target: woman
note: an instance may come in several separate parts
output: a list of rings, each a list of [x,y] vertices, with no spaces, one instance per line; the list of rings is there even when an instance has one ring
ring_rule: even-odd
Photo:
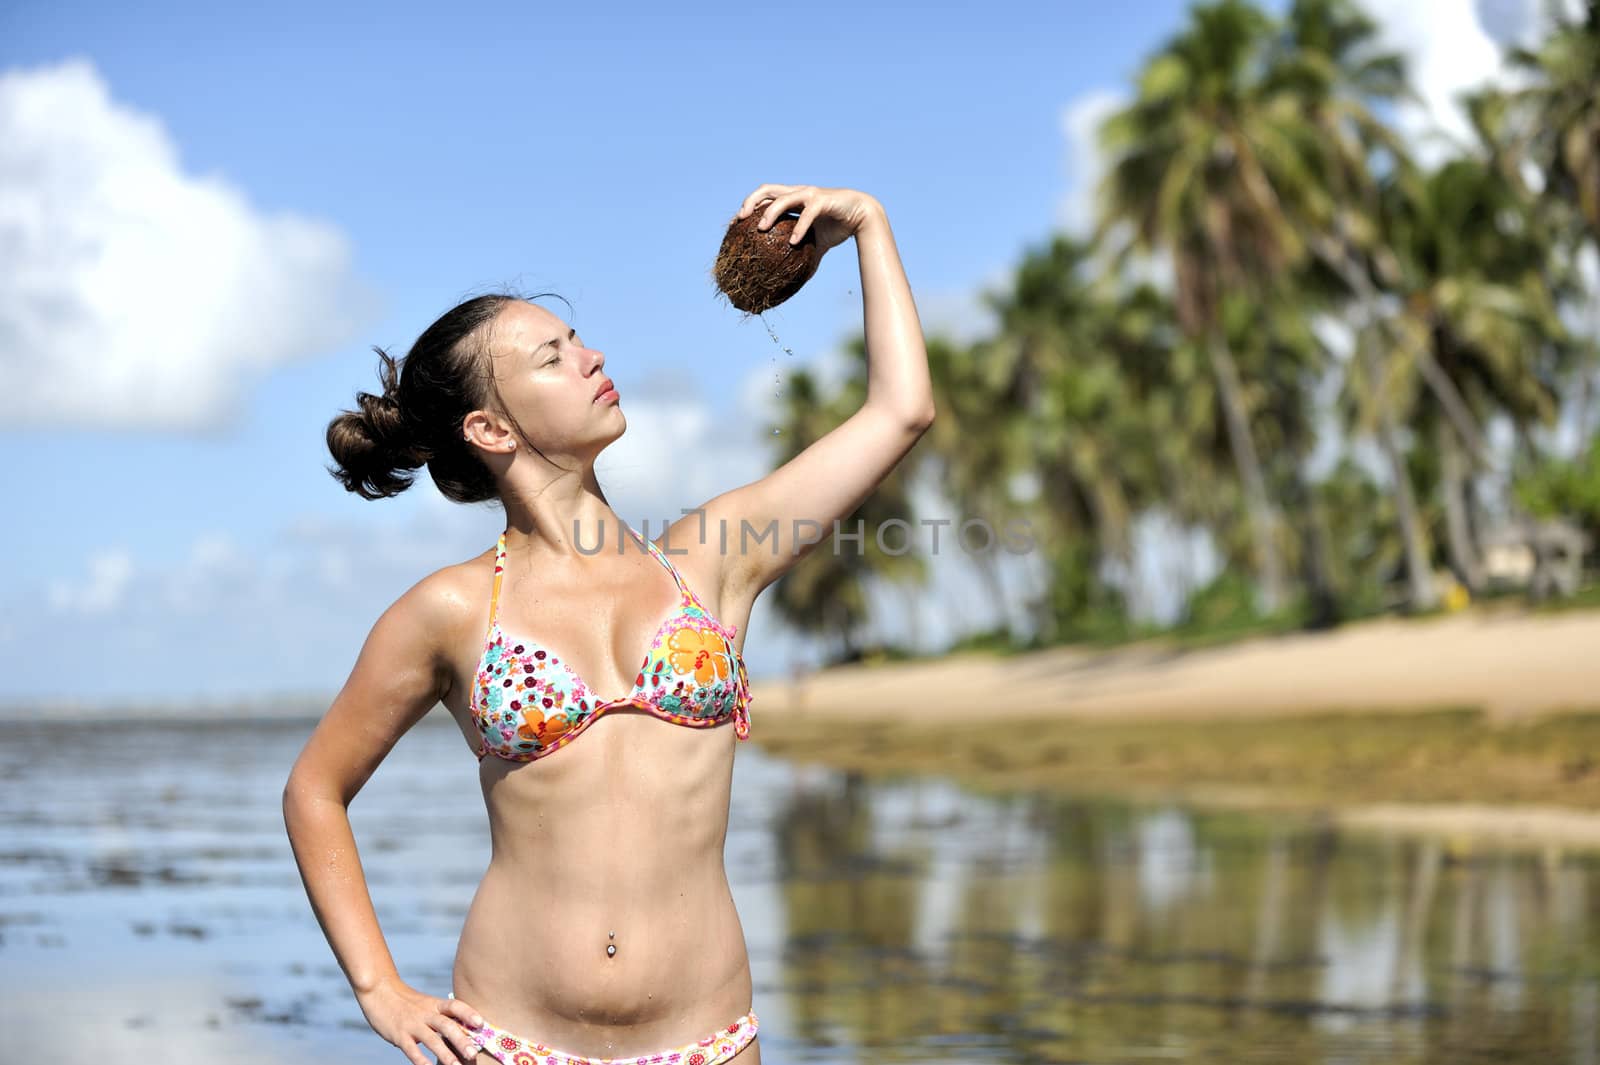
[[[385,390],[328,426],[335,476],[367,499],[396,494],[424,463],[444,495],[463,503],[499,498],[507,525],[494,550],[425,577],[378,619],[345,685],[299,754],[284,791],[285,823],[312,906],[372,1028],[420,1065],[424,1046],[444,1065],[604,1060],[760,1064],[748,956],[723,865],[735,737],[747,734],[749,697],[741,636],[757,594],[791,568],[866,497],[911,448],[934,418],[924,339],[886,215],[876,199],[856,190],[763,184],[744,200],[737,218],[761,210],[760,228],[798,209],[792,241],[812,230],[820,252],[856,238],[870,363],[866,402],[845,422],[766,477],[713,498],[647,543],[613,513],[595,480],[594,460],[627,426],[604,356],[552,313],[516,297],[482,296],[452,309],[418,338],[399,370],[383,351]],[[348,819],[348,804],[402,734],[442,700],[477,756],[491,830],[492,859],[465,920],[446,998],[403,983],[374,916]]]

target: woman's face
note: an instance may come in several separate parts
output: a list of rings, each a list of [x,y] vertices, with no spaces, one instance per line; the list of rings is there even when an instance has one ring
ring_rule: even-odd
[[[490,352],[500,397],[535,445],[547,455],[562,454],[590,457],[620,435],[627,426],[615,391],[604,391],[612,384],[604,369],[604,354],[583,345],[581,337],[560,318],[541,307],[520,300],[507,303],[491,325]]]

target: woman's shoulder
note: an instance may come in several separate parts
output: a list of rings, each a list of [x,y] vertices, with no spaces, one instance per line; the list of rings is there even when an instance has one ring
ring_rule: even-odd
[[[448,638],[457,627],[479,623],[488,605],[496,551],[492,547],[468,559],[440,567],[419,579],[399,597],[391,609],[403,611],[411,615],[420,623]]]

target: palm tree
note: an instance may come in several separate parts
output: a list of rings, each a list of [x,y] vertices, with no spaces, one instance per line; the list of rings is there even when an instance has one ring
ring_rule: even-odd
[[[1028,251],[1015,273],[1012,290],[989,301],[998,318],[998,334],[979,356],[994,365],[1005,361],[1004,352],[1034,375],[1026,384],[1032,394],[1017,397],[1032,421],[1029,437],[1042,477],[1042,498],[1055,531],[1062,536],[1087,535],[1095,541],[1099,562],[1130,563],[1132,508],[1128,468],[1135,457],[1126,450],[1126,410],[1119,371],[1099,342],[1107,322],[1102,292],[1088,271],[1089,248],[1080,241],[1058,235],[1045,248]]]
[[[1484,580],[1472,533],[1467,493],[1469,461],[1483,458],[1474,437],[1458,428],[1463,418],[1475,426],[1493,414],[1507,415],[1520,434],[1531,424],[1552,421],[1557,406],[1556,386],[1573,351],[1556,310],[1551,251],[1537,227],[1523,219],[1528,207],[1497,168],[1480,159],[1461,157],[1422,177],[1401,176],[1384,187],[1382,216],[1395,253],[1396,275],[1388,283],[1395,297],[1375,342],[1388,344],[1387,381],[1371,387],[1382,389],[1421,429],[1434,428],[1449,553],[1458,577],[1476,591]]]
[[[925,439],[941,485],[965,514],[981,515],[995,525],[1023,517],[1042,538],[1051,576],[1043,593],[1030,604],[1039,614],[1041,638],[1055,640],[1090,611],[1121,613],[1121,602],[1102,578],[1106,562],[1130,569],[1132,501],[1124,474],[1128,450],[1115,447],[1104,408],[1121,382],[1093,332],[1109,319],[1101,305],[1105,286],[1093,284],[1088,269],[1088,247],[1078,241],[1058,236],[1040,248],[1029,249],[1006,286],[983,297],[997,324],[992,335],[962,346],[935,337],[929,344],[930,369],[941,417]],[[998,570],[989,554],[973,559],[997,599],[1001,594]],[[1035,490],[1018,495],[1020,479],[1032,480]]]
[[[1200,472],[1210,445],[1199,441],[1218,421],[1184,417],[1192,408],[1193,384],[1173,350],[1182,343],[1170,302],[1149,284],[1133,285],[1096,269],[1089,244],[1060,235],[1023,256],[1007,291],[988,297],[998,325],[995,337],[969,349],[978,375],[995,375],[987,395],[1002,397],[1003,408],[1017,412],[1006,423],[1025,428],[1029,461],[1037,471],[1040,491],[1028,514],[1047,531],[1051,584],[1044,595],[1054,636],[1083,632],[1108,633],[1124,627],[1135,576],[1133,525],[1140,513],[1157,504],[1186,520],[1200,509],[1191,505],[1209,479]],[[1200,382],[1204,395],[1215,395],[1206,378]],[[981,432],[996,421],[988,410]],[[987,471],[992,483],[998,464]]]
[[[1248,512],[1263,610],[1275,613],[1285,602],[1284,566],[1276,539],[1276,518],[1253,433],[1242,371],[1226,339],[1219,312],[1225,293],[1238,290],[1264,299],[1305,255],[1300,229],[1318,193],[1318,181],[1306,164],[1314,131],[1287,95],[1268,92],[1263,63],[1275,25],[1261,10],[1244,0],[1222,0],[1192,8],[1190,26],[1171,40],[1142,68],[1135,102],[1105,120],[1100,139],[1112,160],[1101,188],[1100,239],[1119,229],[1129,231],[1127,248],[1169,255],[1174,269],[1178,318],[1185,332],[1200,341],[1216,383],[1230,447]]]
[[[1397,535],[1400,525],[1391,512],[1395,504],[1395,495],[1372,480],[1364,469],[1346,455],[1316,487],[1316,501],[1328,520],[1334,589],[1345,611],[1358,614],[1374,612],[1384,605],[1379,595],[1386,577],[1405,561],[1405,551]]]
[[[932,449],[920,443],[891,471],[840,526],[853,534],[858,521],[864,534],[860,549],[851,548],[867,586],[897,586],[903,589],[924,589],[929,582],[930,566],[921,550],[901,548],[901,536],[890,532],[880,544],[879,532],[890,520],[908,523],[907,540],[914,543],[917,524],[910,491],[914,480],[927,461]],[[850,362],[848,371],[830,407],[830,422],[836,426],[860,409],[867,399],[868,354],[864,335],[856,334],[844,346]]]
[[[1597,74],[1600,70],[1600,0],[1588,0],[1583,17],[1569,20],[1555,13],[1553,27],[1537,49],[1514,49],[1510,54],[1511,63],[1533,77],[1533,84],[1514,94],[1514,101],[1525,121],[1520,139],[1543,171],[1546,195],[1575,207],[1593,240],[1600,241],[1600,92],[1596,91]]]
[[[1280,549],[1303,580],[1312,606],[1306,622],[1318,627],[1334,624],[1339,613],[1334,597],[1331,559],[1327,558],[1329,535],[1305,466],[1317,444],[1318,427],[1312,399],[1318,380],[1326,375],[1332,360],[1322,337],[1313,326],[1313,306],[1296,291],[1289,291],[1262,305],[1236,292],[1224,304],[1224,319],[1232,349],[1257,368],[1251,379],[1252,407],[1257,410],[1255,434],[1264,454],[1264,471],[1275,497],[1289,502],[1280,530]]]
[[[1531,84],[1509,96],[1518,131],[1509,138],[1514,156],[1532,159],[1543,175],[1542,199],[1572,220],[1565,226],[1575,245],[1587,241],[1600,251],[1600,92],[1595,92],[1596,72],[1600,70],[1600,0],[1589,0],[1581,18],[1567,19],[1555,13],[1551,29],[1537,49],[1514,49],[1510,55],[1512,65],[1531,78]],[[1594,356],[1592,352],[1574,401],[1580,450],[1588,436],[1595,393]],[[1600,334],[1600,298],[1590,292],[1591,328]]]
[[[1030,516],[1031,508],[1014,497],[1013,486],[1016,476],[1038,474],[1037,463],[1026,442],[1028,424],[1024,411],[1031,401],[1036,370],[1025,361],[1028,353],[984,339],[968,345],[934,335],[927,342],[930,376],[940,417],[912,452],[931,466],[934,480],[962,516],[979,516],[998,528],[1013,518]],[[970,556],[994,603],[1006,603],[1005,587],[992,553]],[[1001,630],[1009,636],[1009,621],[1002,611]],[[947,533],[942,540],[949,543],[953,537]]]
[[[913,552],[893,556],[878,549],[875,533],[881,524],[891,518],[910,520],[911,510],[907,494],[905,469],[910,463],[903,463],[840,525],[843,531],[853,533],[859,520],[865,533],[860,545],[830,550],[831,530],[825,530],[822,544],[778,581],[774,591],[776,611],[784,621],[800,631],[827,635],[835,641],[835,661],[853,661],[861,656],[863,630],[871,617],[868,592],[874,580],[917,583],[926,580],[926,561]],[[816,378],[804,369],[787,375],[778,427],[776,463],[785,463],[838,425],[860,406],[864,384],[860,379],[866,350],[859,339],[851,350],[858,366],[834,396],[824,396]]]
[[[1379,324],[1378,293],[1369,276],[1376,262],[1389,255],[1376,216],[1375,158],[1385,154],[1390,168],[1410,165],[1394,136],[1372,110],[1408,94],[1403,58],[1376,48],[1377,24],[1347,0],[1295,0],[1286,16],[1286,32],[1273,54],[1269,78],[1273,90],[1296,100],[1317,132],[1318,171],[1329,195],[1321,201],[1329,216],[1316,219],[1307,234],[1312,251],[1344,290],[1343,297],[1354,301],[1360,323],[1356,333],[1357,380],[1369,386],[1360,404],[1388,468],[1406,562],[1412,609],[1430,609],[1436,602],[1427,533],[1406,464],[1398,415],[1389,388]]]

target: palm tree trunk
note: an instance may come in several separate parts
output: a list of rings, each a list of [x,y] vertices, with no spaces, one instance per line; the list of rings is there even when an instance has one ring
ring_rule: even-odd
[[[1304,544],[1302,551],[1302,569],[1310,600],[1310,616],[1306,624],[1313,629],[1326,628],[1338,624],[1340,611],[1333,574],[1331,542],[1332,538],[1323,506],[1313,486],[1309,484],[1303,467],[1296,462],[1292,485],[1295,498],[1291,504],[1301,515]]]
[[[1378,443],[1390,470],[1410,589],[1408,598],[1413,609],[1432,609],[1438,602],[1431,574],[1427,542],[1392,412],[1383,390],[1382,357],[1372,350],[1373,332],[1382,325],[1376,309],[1376,293],[1364,270],[1355,261],[1341,214],[1339,226],[1340,242],[1322,241],[1318,246],[1321,258],[1341,275],[1355,297],[1365,325],[1357,332],[1356,349],[1374,389],[1379,412]],[[1449,394],[1438,397],[1472,447],[1478,438],[1465,435],[1476,428],[1469,416],[1461,422],[1451,401],[1459,398],[1442,370],[1432,375],[1425,366],[1423,374],[1431,384],[1435,377],[1443,377]],[[1424,359],[1437,372],[1438,366]]]
[[[1591,438],[1590,422],[1594,405],[1595,377],[1594,370],[1590,369],[1581,374],[1579,396],[1575,405],[1574,421],[1576,426],[1576,453],[1574,457],[1581,461]]]
[[[1282,931],[1290,902],[1290,847],[1285,833],[1279,832],[1271,837],[1263,863],[1263,883],[1256,909],[1256,925],[1244,997],[1247,1002],[1260,1003],[1266,1000],[1272,987],[1270,965],[1279,959]]]
[[[1417,364],[1423,377],[1453,425],[1463,446],[1467,448],[1475,460],[1487,464],[1489,457],[1476,421],[1459,390],[1431,352],[1425,350],[1421,354]]]
[[[1432,578],[1426,535],[1421,523],[1413,487],[1398,440],[1398,433],[1385,399],[1380,398],[1381,413],[1378,436],[1380,447],[1389,466],[1394,489],[1398,519],[1401,529],[1408,576],[1410,605],[1415,609],[1426,610],[1438,605]]]
[[[1441,464],[1441,486],[1445,504],[1447,544],[1452,566],[1459,578],[1475,596],[1481,593],[1485,582],[1483,566],[1472,535],[1466,499],[1467,478],[1462,455],[1455,433],[1441,420],[1436,430]]]
[[[1107,589],[1102,578],[1106,563],[1114,563],[1121,567],[1124,576],[1131,581],[1133,572],[1132,561],[1125,534],[1127,509],[1120,492],[1101,475],[1101,470],[1091,457],[1080,453],[1077,457],[1077,478],[1083,486],[1085,500],[1095,533],[1098,555],[1090,583],[1092,598],[1097,609],[1104,609]]]
[[[1573,422],[1577,427],[1575,459],[1582,461],[1589,448],[1591,440],[1591,421],[1595,405],[1596,377],[1600,370],[1600,363],[1589,359],[1579,370],[1581,385]],[[1600,300],[1596,300],[1591,316],[1593,320],[1591,333],[1600,337]]]
[[[1264,614],[1275,614],[1285,604],[1286,594],[1283,566],[1275,535],[1275,518],[1267,491],[1259,457],[1250,432],[1238,370],[1219,327],[1213,330],[1206,351],[1216,377],[1230,444],[1246,500],[1258,570],[1260,605]]]

